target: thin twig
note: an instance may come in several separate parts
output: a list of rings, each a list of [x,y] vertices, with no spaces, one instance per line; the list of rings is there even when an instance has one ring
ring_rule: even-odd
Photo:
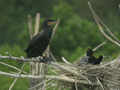
[[[90,83],[91,83],[89,79],[85,76],[81,74],[74,70],[67,68],[62,65],[52,62],[51,65],[55,67],[55,68],[59,68],[68,72],[74,75],[80,76],[81,77],[86,80]]]
[[[51,51],[50,52],[49,50],[50,58],[52,58],[52,60],[56,62],[57,60]]]
[[[105,24],[104,23],[98,15],[96,13],[96,17],[100,22],[106,29],[106,30],[111,36],[112,37],[117,41],[120,43],[120,41],[111,31],[109,27]]]
[[[76,82],[75,83],[75,90],[78,90],[78,86]]]
[[[10,56],[0,56],[0,59],[6,59],[4,60],[9,59],[15,61],[30,62],[41,62],[42,59],[43,61],[43,57],[40,57],[40,56],[36,58],[31,58],[33,59],[29,58],[18,57]]]
[[[105,33],[100,23],[99,22],[97,17],[98,17],[94,10],[93,10],[92,6],[90,2],[88,2],[89,7],[93,15],[93,17],[95,20],[97,24],[100,31],[104,36],[105,37],[110,41],[120,47],[120,44],[116,41],[114,40]]]
[[[51,41],[54,36],[57,29],[60,22],[60,20],[58,19],[55,26],[54,25],[52,36]]]
[[[0,64],[4,65],[11,68],[16,70],[20,72],[22,70],[12,65],[4,63],[5,62],[0,62]],[[23,73],[27,74],[26,73],[28,72],[23,71]]]
[[[64,67],[64,66],[54,62],[51,62],[51,64],[49,64],[55,68],[58,68],[66,71],[72,74],[79,76],[80,75],[77,71],[73,70],[71,70],[68,68]]]
[[[42,82],[39,83],[33,87],[29,88],[30,90],[34,90],[33,89],[38,87],[42,85],[44,83]],[[53,79],[48,79],[46,82],[46,83],[52,80]]]
[[[99,83],[103,90],[105,90],[101,82],[98,78],[96,78],[98,82]]]
[[[18,79],[19,78],[15,78],[11,85],[10,84],[9,90],[13,90],[12,89],[17,81]],[[25,63],[24,63],[21,68],[21,70],[18,74],[20,75],[22,72],[25,65]]]
[[[93,49],[93,51],[95,51],[101,47],[106,44],[106,41],[103,42]]]
[[[68,59],[67,61],[63,56],[62,58],[63,62],[67,64],[72,65],[69,61],[68,63]]]

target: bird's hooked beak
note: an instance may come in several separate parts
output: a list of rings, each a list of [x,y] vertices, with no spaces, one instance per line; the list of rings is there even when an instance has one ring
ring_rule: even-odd
[[[56,24],[58,22],[55,20],[51,21],[48,21],[48,25],[50,26]]]

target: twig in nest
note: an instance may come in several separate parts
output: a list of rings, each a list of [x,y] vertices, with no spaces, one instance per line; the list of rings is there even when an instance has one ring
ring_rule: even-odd
[[[91,4],[92,3],[88,2],[89,7],[92,13],[94,19],[97,24],[100,31],[104,36],[104,37],[113,43],[120,47],[120,44],[116,41],[114,40],[109,36],[105,33],[102,26],[98,20],[98,16],[97,15],[93,9]]]
[[[80,75],[77,71],[73,70],[71,70],[63,65],[53,62],[52,61],[50,65],[54,68],[58,68],[66,71],[67,72],[71,73],[71,74],[79,76]]]
[[[70,65],[71,65],[70,61],[69,63],[68,60],[66,60],[63,56],[62,58],[63,62]]]
[[[105,90],[101,82],[98,78],[96,78],[98,82],[99,83],[103,90]]]
[[[78,86],[76,82],[75,83],[75,89],[78,90]]]
[[[33,90],[33,89],[38,87],[44,84],[42,83],[44,82],[42,82],[38,83],[38,84],[34,86],[29,88],[29,90]],[[48,79],[46,82],[46,83],[52,80],[53,79]]]

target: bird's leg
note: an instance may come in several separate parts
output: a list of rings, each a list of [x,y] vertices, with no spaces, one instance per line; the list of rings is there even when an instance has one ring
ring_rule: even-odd
[[[50,64],[52,60],[50,57],[43,56],[43,58],[39,61],[43,63]]]

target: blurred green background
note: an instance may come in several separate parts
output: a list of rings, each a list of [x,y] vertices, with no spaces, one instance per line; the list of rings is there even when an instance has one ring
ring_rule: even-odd
[[[25,56],[24,48],[25,49],[29,41],[29,37],[27,23],[27,14],[31,14],[33,18],[34,19],[37,12],[40,12],[42,21],[46,18],[52,18],[57,19],[58,17],[61,21],[57,31],[51,44],[51,50],[55,56],[55,57],[59,59],[62,55],[63,56],[71,62],[75,60],[81,56],[83,56],[88,47],[94,48],[95,47],[99,44],[106,40],[101,34],[98,29],[97,26],[94,21],[91,13],[89,9],[87,4],[88,0],[0,0],[0,12],[1,10],[0,17],[0,54],[4,55]],[[91,0],[91,2],[97,13],[102,19],[106,25],[110,28],[115,35],[120,39],[120,8],[118,8],[119,3],[120,5],[120,0]],[[118,47],[110,42],[108,40],[107,44],[106,44],[97,51],[96,52],[96,56],[101,54],[107,56],[111,56],[109,57],[114,58],[118,56],[120,52]],[[7,90],[14,79],[10,78],[4,77],[0,75],[0,90]],[[13,90],[26,90],[29,86],[29,81],[26,79],[21,79],[19,80],[18,80]],[[15,71],[7,67],[0,64],[0,70],[10,72],[15,72]],[[19,68],[22,66],[18,62],[14,62],[6,60],[4,62],[15,66]],[[25,70],[29,72],[29,66],[25,65]],[[106,59],[104,60],[108,60],[110,59]]]

